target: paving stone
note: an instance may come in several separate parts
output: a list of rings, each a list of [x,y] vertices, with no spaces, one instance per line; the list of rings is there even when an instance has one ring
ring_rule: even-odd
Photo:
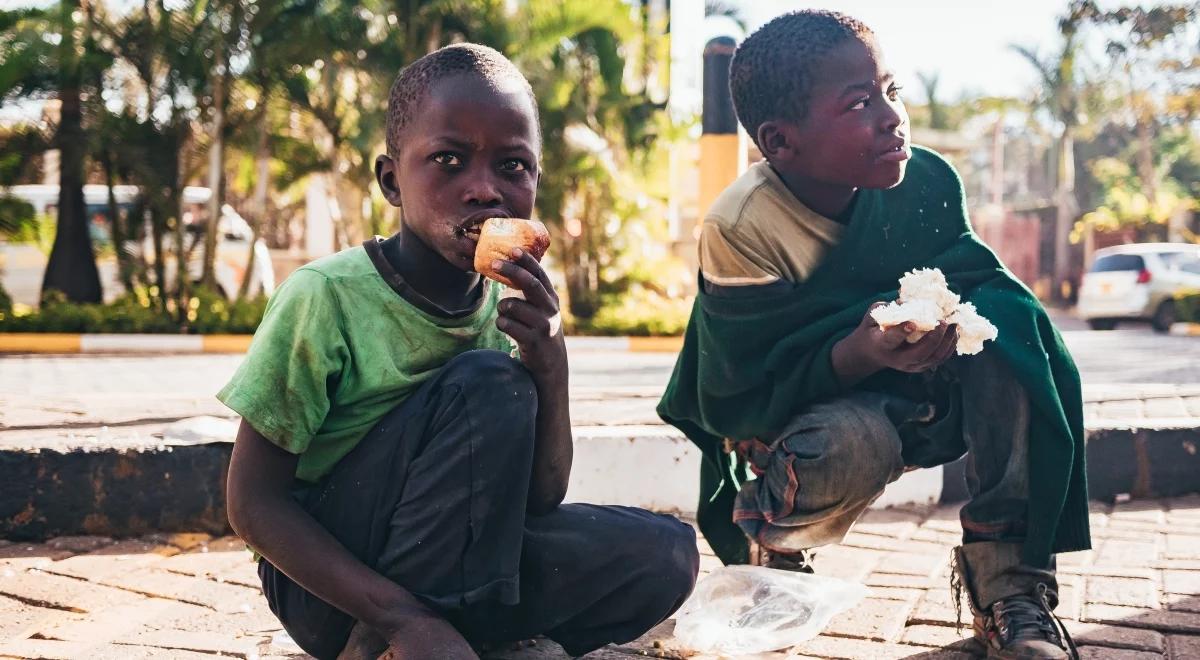
[[[21,658],[38,658],[42,660],[77,660],[84,657],[90,660],[213,660],[214,655],[207,653],[125,645],[100,645],[78,642],[28,639],[15,641],[0,646],[0,657]]]
[[[1076,643],[1082,645],[1091,645],[1162,653],[1165,649],[1165,639],[1163,635],[1153,630],[1104,625],[1084,624],[1091,627],[1083,632],[1071,631]]]
[[[35,633],[39,638],[70,642],[97,644],[113,643],[119,637],[143,628],[146,622],[176,603],[170,600],[154,598],[144,598],[139,600],[89,612],[85,614],[73,614],[48,620],[37,627]]]
[[[675,620],[668,619],[652,629],[635,641],[615,646],[618,650],[634,654],[644,654],[649,657],[668,658],[672,660],[681,660],[694,655],[678,640],[674,636]]]
[[[1136,607],[1157,608],[1159,604],[1157,588],[1154,582],[1148,579],[1142,579],[1107,577],[1097,577],[1087,578],[1086,599],[1088,603],[1098,603]]]
[[[1200,614],[1190,612],[1139,608],[1099,604],[1089,604],[1084,607],[1083,621],[1153,629],[1163,632],[1171,632],[1187,634],[1200,634]]]
[[[973,636],[970,627],[965,627],[960,631],[952,626],[921,625],[908,625],[903,631],[900,639],[900,643],[924,646],[943,647],[960,642],[964,639]]]
[[[0,593],[30,605],[79,613],[96,611],[145,600],[141,596],[122,590],[38,571],[29,571],[6,577],[0,577]]]
[[[1082,588],[1069,576],[1059,576],[1058,603],[1055,612],[1061,619],[1078,620],[1081,614],[1082,602]]]
[[[1163,554],[1164,558],[1175,559],[1200,559],[1200,535],[1168,534],[1166,538],[1166,548]]]
[[[904,552],[891,552],[883,555],[874,569],[878,572],[926,577],[931,577],[938,574],[941,569],[949,563],[950,553],[946,552],[934,554],[919,554]]]
[[[911,512],[897,509],[870,509],[854,524],[853,529],[858,532],[883,536],[900,539],[906,539],[914,533],[922,521],[922,516]]]
[[[910,606],[890,600],[867,598],[851,609],[836,615],[825,629],[826,633],[837,636],[851,637],[883,642],[896,641],[906,622]]]
[[[947,589],[931,589],[925,592],[909,616],[908,625],[914,625],[926,624],[948,626],[957,626],[958,620],[952,597],[951,590]],[[972,618],[968,605],[964,602],[961,609],[962,615],[962,621],[968,628]]]
[[[961,531],[956,532],[944,531],[936,529],[922,527],[912,534],[911,540],[930,542],[952,547],[960,543],[962,536]]]
[[[1157,543],[1110,539],[1102,542],[1099,552],[1094,563],[1097,566],[1109,565],[1120,566],[1140,566],[1158,558],[1158,548]]]
[[[213,538],[210,534],[196,533],[182,533],[160,534],[149,534],[144,539],[152,543],[172,546],[177,548],[182,551],[188,551],[208,543]]]
[[[108,576],[101,580],[102,584],[125,589],[146,595],[172,599],[208,607],[223,612],[251,611],[252,605],[263,597],[258,591],[242,586],[195,579],[152,568],[141,568]]]
[[[1161,398],[1145,399],[1143,412],[1146,417],[1155,418],[1163,418],[1190,417],[1188,408],[1183,398],[1179,397],[1165,397]]]
[[[259,645],[266,637],[239,637],[227,633],[195,632],[176,630],[159,630],[155,631],[142,631],[122,636],[117,642],[127,644],[177,650],[196,651],[213,654],[226,654],[238,656],[245,656],[256,652]]]
[[[1200,570],[1164,570],[1163,575],[1163,591],[1173,594],[1200,596]]]
[[[935,508],[921,525],[922,528],[945,532],[955,533],[961,536],[962,531],[960,513],[963,504],[945,504]]]
[[[1167,645],[1169,656],[1173,660],[1180,660],[1200,658],[1200,636],[1171,635],[1167,637]]]
[[[1098,646],[1079,646],[1080,660],[1162,660],[1162,653],[1117,649]]]
[[[938,588],[939,579],[913,575],[873,572],[862,582],[870,587],[894,587],[910,589],[923,589]]]
[[[77,555],[64,559],[44,568],[47,572],[92,581],[98,581],[113,575],[156,564],[179,552],[177,548],[135,539],[121,541],[86,554]]]
[[[1057,566],[1060,571],[1066,568],[1076,568],[1090,566],[1094,561],[1096,554],[1096,550],[1087,550],[1067,553],[1063,553],[1056,555]]]
[[[919,657],[917,654],[922,651],[933,651],[937,649],[909,645],[889,644],[853,639],[844,639],[824,635],[794,647],[794,651],[816,657],[843,660],[860,660],[864,658],[870,658],[874,660],[886,660]]]
[[[38,623],[57,616],[63,616],[67,614],[57,610],[38,607],[4,596],[0,596],[0,644],[13,639],[26,637]]]
[[[870,591],[869,597],[878,599],[900,601],[913,604],[924,594],[924,590],[913,588],[869,586]]]
[[[1110,515],[1111,521],[1128,520],[1133,520],[1156,523],[1165,523],[1165,508],[1162,502],[1156,499],[1140,499],[1115,504]]]
[[[69,551],[51,548],[43,544],[15,543],[4,547],[0,547],[0,574],[4,574],[4,569],[15,571],[22,571],[32,567],[46,565],[54,561],[68,558],[73,554]]]
[[[882,553],[863,549],[839,545],[819,549],[814,560],[814,568],[820,574],[856,582],[862,582],[865,578],[878,563]]]
[[[1200,518],[1200,494],[1191,494],[1164,499],[1164,503],[1169,513],[1185,513],[1190,514],[1197,518]]]
[[[1200,613],[1200,597],[1169,594],[1164,594],[1163,599],[1168,609],[1174,611]]]
[[[219,612],[204,607],[181,602],[173,602],[154,617],[145,619],[145,630],[183,630],[195,632],[221,633],[253,636],[272,635],[280,631],[281,625],[277,618],[271,613],[264,598],[260,598],[251,604],[249,611]]]
[[[112,545],[114,541],[110,537],[96,536],[63,536],[50,539],[45,543],[49,547],[58,550],[64,550],[76,554],[80,554],[94,551],[105,546]]]
[[[181,574],[211,579],[216,577],[224,572],[242,565],[253,567],[250,553],[243,551],[237,552],[192,552],[182,553],[163,560],[157,565],[159,569]]]

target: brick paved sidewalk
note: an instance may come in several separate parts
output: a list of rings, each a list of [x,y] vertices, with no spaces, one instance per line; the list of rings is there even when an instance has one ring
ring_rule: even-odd
[[[66,537],[35,545],[0,541],[0,658],[211,658],[218,656],[264,659],[305,658],[279,634],[279,626],[260,597],[255,571],[238,539],[185,534],[116,541],[98,537]],[[1200,494],[1187,497],[1093,506],[1094,550],[1060,557],[1061,613],[1081,644],[1084,658],[1135,660],[1200,658]],[[956,507],[870,511],[841,546],[822,549],[815,564],[819,573],[865,582],[873,593],[856,608],[835,618],[824,635],[794,650],[765,657],[880,658],[971,658],[971,645],[956,632],[954,608],[948,593],[949,554],[959,535]],[[589,660],[617,660],[636,655],[675,658],[688,657],[670,637],[670,620],[639,641],[590,653]],[[542,639],[536,646],[491,655],[504,660],[566,658],[555,645]],[[708,572],[720,564],[702,543],[702,571]]]

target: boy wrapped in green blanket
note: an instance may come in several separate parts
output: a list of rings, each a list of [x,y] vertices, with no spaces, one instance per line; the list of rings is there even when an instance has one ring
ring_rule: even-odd
[[[976,635],[994,658],[1066,658],[1075,648],[1052,612],[1057,600],[1054,554],[1090,548],[1080,379],[1076,367],[1042,306],[970,229],[961,181],[952,167],[935,152],[910,145],[907,114],[871,31],[854,18],[833,12],[805,11],[779,16],[746,39],[735,54],[729,77],[738,118],[765,156],[721,194],[704,219],[700,241],[700,291],[672,379],[657,409],[663,419],[684,431],[703,451],[699,523],[722,561],[810,571],[811,548],[838,543],[874,499],[907,469],[945,464],[966,454],[969,501],[962,509],[963,544],[955,550],[956,581],[968,590]],[[881,329],[869,311],[897,296],[898,278],[919,267],[942,271],[951,289],[998,328],[998,338],[976,355],[956,355],[959,327],[945,322],[911,343],[912,322]]]

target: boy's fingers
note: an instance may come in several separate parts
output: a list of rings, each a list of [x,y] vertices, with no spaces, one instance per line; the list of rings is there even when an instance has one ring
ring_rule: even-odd
[[[956,324],[948,327],[938,351],[936,355],[937,364],[940,364],[951,358],[954,354],[956,349],[959,336],[959,328]]]
[[[511,280],[515,286],[523,292],[527,300],[536,306],[549,310],[558,308],[555,302],[537,277],[527,269],[513,262],[497,260],[493,265],[494,269]]]
[[[499,316],[496,320],[496,324],[497,328],[514,339],[520,347],[528,346],[533,340],[535,335],[535,331],[522,323],[508,316]]]
[[[554,296],[554,289],[548,275],[545,270],[537,260],[530,254],[520,248],[513,248],[512,253],[514,258],[518,264],[536,276],[548,293]]]
[[[911,352],[909,356],[912,364],[919,365],[924,365],[936,354],[941,345],[942,340],[945,336],[946,328],[945,324],[940,324],[911,346]]]
[[[547,317],[545,313],[527,302],[515,299],[506,299],[500,303],[499,313],[503,316],[514,320],[545,336],[552,336],[557,333],[554,317]]]

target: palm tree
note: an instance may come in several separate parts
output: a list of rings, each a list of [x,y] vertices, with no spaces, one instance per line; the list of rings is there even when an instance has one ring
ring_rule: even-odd
[[[84,97],[99,98],[98,89],[91,86],[97,72],[107,66],[107,58],[95,49],[94,32],[95,9],[89,0],[65,0],[46,9],[25,9],[0,12],[0,61],[0,99],[54,99],[58,105],[58,120],[51,144],[60,151],[58,218],[55,238],[43,280],[43,298],[52,291],[57,291],[69,300],[79,302],[100,302],[102,293],[89,231],[83,192],[87,140],[84,128]]]
[[[1011,47],[1036,69],[1041,79],[1042,87],[1039,103],[1048,110],[1058,125],[1056,157],[1057,169],[1055,200],[1053,295],[1057,301],[1066,297],[1064,289],[1071,277],[1070,250],[1070,234],[1078,213],[1078,206],[1075,196],[1075,170],[1074,139],[1081,122],[1082,84],[1077,78],[1076,62],[1081,46],[1079,30],[1095,11],[1094,5],[1084,0],[1073,0],[1065,17],[1060,20],[1059,28],[1063,39],[1061,49],[1056,56],[1044,58],[1034,49],[1017,45]]]

